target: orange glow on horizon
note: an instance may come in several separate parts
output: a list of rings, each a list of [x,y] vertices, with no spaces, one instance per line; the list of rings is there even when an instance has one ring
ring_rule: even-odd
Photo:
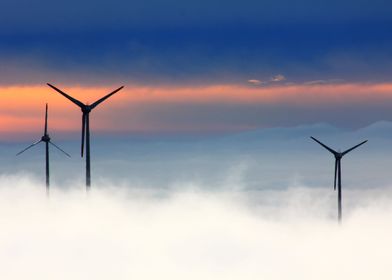
[[[136,113],[126,109],[128,105],[140,105],[141,108],[147,104],[210,104],[228,103],[235,104],[261,104],[265,105],[286,104],[297,106],[306,106],[349,103],[381,102],[385,100],[392,100],[392,83],[372,84],[348,83],[340,83],[338,84],[306,85],[288,85],[264,87],[258,86],[233,85],[229,84],[191,87],[187,86],[141,86],[125,85],[124,89],[111,97],[93,111],[92,129],[103,131],[144,131],[164,129],[173,130],[182,129],[180,125],[159,125],[159,120],[141,125]],[[80,109],[48,86],[24,86],[0,87],[0,97],[2,105],[0,109],[0,133],[25,132],[40,132],[43,125],[43,121],[45,102],[49,103],[49,124],[53,131],[79,131],[81,119]],[[90,104],[117,88],[89,87],[64,87],[60,85],[54,85],[79,100]],[[105,117],[118,114],[127,116],[126,123],[113,123]],[[219,129],[219,125],[211,123],[211,129]],[[195,129],[204,129],[195,125]],[[222,128],[226,126],[222,123]]]

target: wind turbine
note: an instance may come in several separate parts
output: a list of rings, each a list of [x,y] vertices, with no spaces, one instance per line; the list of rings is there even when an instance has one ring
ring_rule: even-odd
[[[338,219],[339,223],[341,223],[342,217],[342,193],[341,186],[342,188],[341,179],[341,160],[343,156],[360,146],[367,142],[369,140],[366,140],[355,146],[343,152],[338,152],[332,149],[313,137],[310,137],[334,155],[335,159],[335,167],[334,186],[334,190],[336,190],[336,183],[338,186]]]
[[[49,194],[50,181],[50,177],[49,168],[50,168],[49,163],[49,144],[53,145],[56,148],[69,157],[71,156],[51,141],[51,139],[48,134],[48,123],[47,125],[48,119],[48,104],[46,104],[45,119],[44,129],[44,133],[40,140],[37,141],[29,146],[18,153],[16,154],[17,156],[36,145],[42,142],[44,142],[46,147],[46,192],[48,196]]]
[[[79,106],[82,112],[82,130],[81,153],[81,157],[85,156],[84,155],[84,146],[86,143],[86,190],[89,191],[91,184],[91,176],[90,155],[90,134],[89,115],[92,110],[101,103],[114,94],[122,89],[125,86],[122,86],[110,93],[95,102],[91,105],[85,104],[67,94],[49,83],[46,84],[65,97],[78,106]]]

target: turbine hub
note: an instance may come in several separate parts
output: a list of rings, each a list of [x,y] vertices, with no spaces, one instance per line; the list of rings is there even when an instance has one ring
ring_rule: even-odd
[[[90,113],[91,111],[91,107],[88,105],[84,105],[86,106],[82,107],[82,109],[81,109],[83,113]]]
[[[45,142],[49,142],[50,140],[50,139],[49,135],[46,134],[41,137],[41,141]]]

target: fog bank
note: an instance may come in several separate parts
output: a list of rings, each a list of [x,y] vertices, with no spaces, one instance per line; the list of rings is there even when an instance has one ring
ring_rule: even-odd
[[[120,187],[115,185],[97,185],[88,196],[81,186],[73,186],[66,189],[54,187],[50,199],[46,199],[43,185],[27,177],[13,176],[2,176],[0,180],[0,260],[1,264],[0,277],[6,279],[249,279],[390,279],[392,275],[390,267],[392,224],[392,189],[388,188],[344,192],[344,225],[339,227],[336,222],[336,194],[329,187],[309,188],[305,186],[294,186],[278,191],[239,191],[234,189],[222,191],[208,191],[193,184],[169,191]]]

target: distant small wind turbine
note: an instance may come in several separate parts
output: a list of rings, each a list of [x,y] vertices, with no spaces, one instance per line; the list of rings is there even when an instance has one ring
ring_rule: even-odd
[[[41,142],[45,142],[46,148],[46,190],[48,196],[49,194],[50,183],[49,164],[49,144],[53,145],[56,148],[69,157],[71,156],[63,150],[52,142],[51,139],[48,134],[48,104],[46,104],[45,119],[44,129],[44,133],[40,140],[37,141],[29,146],[18,153],[16,154],[17,156],[21,154],[27,150],[40,143]]]
[[[81,108],[82,114],[82,132],[81,151],[81,155],[83,158],[84,150],[84,145],[86,142],[86,190],[89,191],[91,184],[91,177],[90,154],[90,138],[89,117],[89,113],[97,106],[111,96],[122,89],[125,86],[122,86],[110,93],[95,102],[91,105],[85,104],[74,98],[52,85],[48,83],[46,84],[53,89],[61,94],[75,104]]]
[[[341,186],[342,188],[341,181],[341,160],[343,156],[360,146],[367,142],[369,140],[366,140],[355,146],[343,152],[338,152],[332,149],[313,137],[310,137],[334,155],[335,159],[335,167],[334,186],[334,190],[336,190],[336,185],[338,181],[338,220],[340,224],[342,220],[342,195]]]

